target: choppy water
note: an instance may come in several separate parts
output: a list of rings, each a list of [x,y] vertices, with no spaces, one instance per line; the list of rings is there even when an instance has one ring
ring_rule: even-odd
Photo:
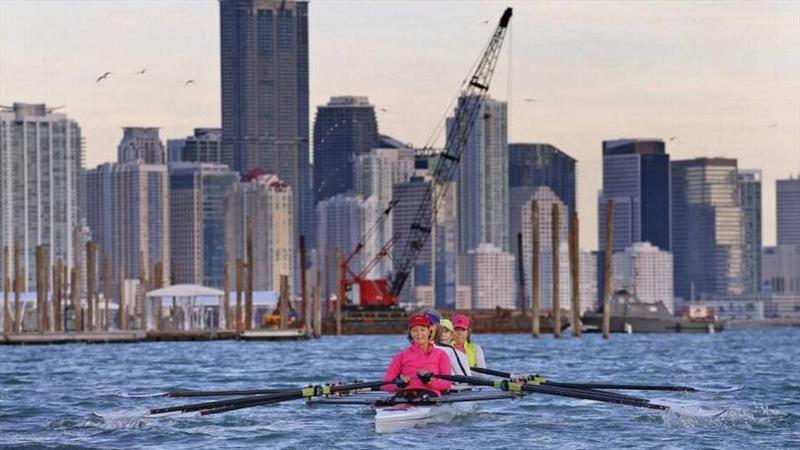
[[[635,393],[701,411],[724,409],[722,417],[709,418],[538,395],[519,400],[484,403],[478,413],[458,418],[453,423],[427,426],[418,430],[389,434],[374,434],[371,411],[361,406],[311,407],[299,401],[211,416],[184,415],[156,418],[143,417],[146,408],[189,402],[195,399],[129,398],[119,395],[126,392],[151,393],[177,388],[225,389],[293,386],[330,381],[379,378],[392,355],[406,344],[403,336],[325,338],[307,342],[196,342],[28,347],[0,347],[0,448],[169,448],[452,448],[800,448],[800,329],[733,330],[714,335],[615,335],[606,343],[597,335],[555,340],[549,336],[535,341],[526,335],[486,335],[476,337],[485,350],[489,367],[523,373],[541,373],[559,381],[604,381],[681,384],[746,384],[745,390],[724,394],[688,393]]]

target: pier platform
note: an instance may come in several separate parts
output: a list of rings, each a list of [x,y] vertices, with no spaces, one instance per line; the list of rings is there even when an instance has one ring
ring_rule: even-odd
[[[128,331],[49,333],[28,333],[0,335],[0,345],[46,345],[76,343],[98,344],[179,341],[243,340],[270,341],[301,340],[311,338],[299,329],[290,329],[288,330],[255,330],[240,332],[229,330],[158,331]]]

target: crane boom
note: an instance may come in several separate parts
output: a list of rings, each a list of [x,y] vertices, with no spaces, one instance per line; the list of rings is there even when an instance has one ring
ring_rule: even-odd
[[[397,298],[410,275],[416,261],[430,235],[434,218],[432,213],[437,210],[446,196],[449,183],[454,177],[458,164],[476,120],[486,97],[512,13],[512,8],[506,8],[472,75],[461,89],[459,102],[452,125],[447,132],[447,138],[444,150],[440,154],[433,172],[433,179],[408,231],[410,235],[396,269],[391,285],[391,295]]]

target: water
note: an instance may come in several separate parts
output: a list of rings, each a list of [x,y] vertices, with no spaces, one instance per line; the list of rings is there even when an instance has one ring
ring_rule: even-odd
[[[606,381],[650,383],[747,385],[742,391],[724,394],[641,392],[635,394],[676,404],[689,414],[664,413],[623,406],[539,395],[517,400],[484,403],[478,413],[456,418],[454,423],[431,425],[421,429],[390,434],[374,434],[371,410],[361,406],[311,407],[299,401],[211,416],[182,415],[156,418],[142,416],[148,408],[191,402],[197,399],[129,398],[122,393],[153,393],[176,388],[226,389],[293,386],[330,381],[379,378],[392,355],[405,345],[405,336],[328,337],[310,342],[195,342],[27,347],[0,347],[0,448],[88,448],[105,449],[154,448],[348,448],[526,448],[541,447],[602,448],[799,448],[800,436],[800,329],[733,330],[713,335],[615,335],[606,343],[597,335],[586,335],[581,339],[544,337],[536,341],[525,335],[483,335],[476,339],[485,349],[489,367],[524,373],[540,373],[559,381]],[[726,411],[713,419],[691,412]]]

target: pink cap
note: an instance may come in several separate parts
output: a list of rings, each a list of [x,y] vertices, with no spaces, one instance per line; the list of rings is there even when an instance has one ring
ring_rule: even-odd
[[[454,328],[458,328],[469,329],[470,327],[470,319],[466,315],[460,314],[456,314],[458,315],[453,316],[451,320]]]

